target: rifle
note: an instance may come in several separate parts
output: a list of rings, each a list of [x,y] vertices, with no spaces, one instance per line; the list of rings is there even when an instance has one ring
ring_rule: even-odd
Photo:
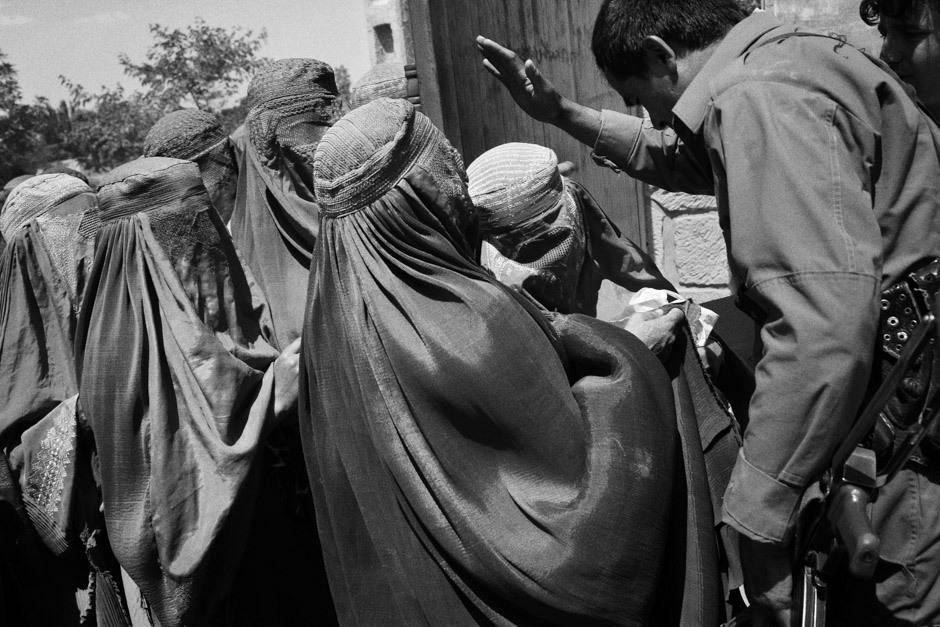
[[[880,414],[897,390],[910,366],[940,334],[940,324],[934,312],[940,312],[940,293],[936,293],[929,312],[924,313],[896,363],[885,378],[834,456],[828,478],[822,515],[817,517],[806,535],[809,539],[803,546],[797,566],[802,571],[794,577],[794,600],[793,627],[824,627],[826,616],[826,591],[828,582],[843,559],[847,559],[849,573],[859,579],[871,579],[879,559],[880,540],[872,529],[868,512],[871,494],[892,480],[920,443],[940,413],[940,390],[933,390],[915,422],[883,468],[878,468],[874,451],[860,446],[874,427]]]

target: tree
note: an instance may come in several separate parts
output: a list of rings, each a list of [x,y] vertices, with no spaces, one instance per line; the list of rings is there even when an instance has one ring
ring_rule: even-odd
[[[335,67],[334,73],[337,89],[340,97],[349,103],[350,99],[351,83],[349,71],[344,65],[339,65]]]
[[[225,108],[243,84],[266,60],[257,56],[268,35],[264,29],[255,37],[252,31],[237,26],[229,30],[210,26],[198,17],[195,23],[182,30],[178,29],[171,30],[158,24],[150,24],[150,30],[156,40],[147,53],[147,62],[133,63],[125,53],[118,58],[126,74],[138,79],[149,92],[150,97],[159,101],[166,111],[188,106],[218,112]]]
[[[36,130],[37,123],[42,121],[48,103],[38,103],[34,106],[25,106],[20,104],[21,92],[15,67],[6,60],[6,55],[0,51],[0,185],[10,179],[21,174],[35,172],[40,157],[36,155],[44,150],[44,135]]]
[[[71,94],[67,108],[71,111],[67,132],[63,136],[63,153],[78,159],[85,167],[98,171],[108,170],[140,156],[146,134],[163,113],[161,107],[146,95],[135,93],[127,95],[121,85],[113,89],[104,88],[97,94],[90,93],[82,87],[61,76],[60,78]]]
[[[6,60],[6,55],[0,51],[0,113],[9,116],[11,111],[20,99],[21,94],[16,71],[13,65]]]
[[[171,30],[154,23],[149,27],[156,41],[149,49],[146,62],[137,65],[123,53],[118,59],[127,74],[140,80],[144,90],[128,94],[121,85],[92,93],[64,77],[59,78],[69,91],[69,100],[54,108],[45,98],[39,98],[31,105],[22,104],[16,70],[0,51],[0,184],[19,174],[35,172],[54,161],[75,158],[86,168],[98,171],[107,170],[140,156],[145,135],[163,114],[184,107],[194,107],[223,113],[228,128],[235,128],[245,116],[244,103],[230,102],[254,71],[267,61],[257,55],[267,37],[265,30],[256,36],[252,32],[237,27],[229,30],[209,26],[200,18],[195,23],[183,29]]]

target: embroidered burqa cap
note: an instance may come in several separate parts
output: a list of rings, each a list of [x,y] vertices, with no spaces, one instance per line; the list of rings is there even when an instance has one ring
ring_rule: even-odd
[[[192,161],[198,163],[204,184],[217,211],[226,223],[230,219],[234,203],[237,169],[229,144],[229,139],[222,125],[221,117],[216,114],[196,109],[184,109],[166,115],[153,126],[145,139],[144,157],[166,157]]]
[[[578,288],[587,253],[586,230],[577,197],[581,190],[560,175],[556,153],[548,148],[528,143],[508,143],[489,150],[476,159],[468,169],[470,195],[480,214],[481,229],[488,242],[483,251],[482,264],[493,271],[502,282],[525,290],[548,309],[569,313],[580,312]]]
[[[559,171],[556,153],[549,148],[527,143],[507,143],[488,150],[471,163],[467,170],[469,181],[468,190],[475,206],[480,210],[481,229],[485,232],[502,233],[553,210],[562,202],[566,200],[564,182]]]
[[[11,179],[4,184],[3,190],[12,190],[21,183],[35,175],[27,174],[23,174],[25,175],[20,175]]]
[[[370,204],[384,195],[408,172],[416,166],[422,167],[432,178],[441,192],[447,197],[465,195],[462,181],[466,176],[461,158],[440,130],[408,101],[380,98],[344,116],[322,138],[314,164],[315,192],[322,211],[327,214],[343,214]]]
[[[66,174],[77,178],[89,185],[91,185],[86,175],[75,169],[62,165],[55,165],[43,170],[40,174]]]
[[[6,240],[10,240],[15,231],[30,220],[41,216],[68,200],[80,194],[92,191],[86,183],[76,177],[65,174],[43,174],[29,177],[15,188],[7,199],[0,214],[0,232]]]
[[[277,162],[277,146],[287,147],[311,162],[320,134],[316,126],[329,126],[338,116],[338,92],[332,67],[318,60],[306,58],[292,58],[275,61],[257,72],[249,84],[246,101],[249,111],[246,121],[251,141],[261,157],[270,166]]]
[[[355,109],[367,103],[382,97],[407,100],[417,105],[419,100],[417,84],[417,72],[415,66],[392,63],[383,63],[374,66],[361,77],[352,87],[350,91],[350,106]]]
[[[227,134],[223,129],[220,116],[211,112],[194,109],[184,109],[167,114],[155,123],[144,140],[143,157],[168,157],[185,160],[196,161],[219,144],[227,140]]]
[[[103,177],[98,187],[99,213],[102,223],[141,212],[149,212],[183,202],[201,193],[203,203],[207,200],[198,167],[194,162],[165,157],[149,157],[135,160],[117,167]]]
[[[482,263],[504,283],[525,290],[548,309],[568,313],[596,314],[601,282],[606,280],[632,291],[647,287],[673,289],[649,255],[628,238],[622,237],[619,230],[584,187],[559,173],[556,153],[547,147],[524,143],[511,143],[498,146],[482,154],[468,168],[470,196],[480,213],[481,230],[486,241],[482,253]]]

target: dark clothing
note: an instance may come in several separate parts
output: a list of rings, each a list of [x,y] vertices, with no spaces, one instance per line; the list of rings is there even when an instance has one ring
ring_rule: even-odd
[[[273,366],[277,353],[270,343],[270,320],[263,297],[242,264],[217,213],[212,209],[195,164],[166,159],[150,159],[121,166],[99,190],[102,223],[94,266],[76,340],[82,398],[98,450],[106,521],[115,555],[145,597],[152,613],[162,626],[257,624],[259,607],[274,608],[264,614],[264,624],[302,624],[312,622],[320,608],[310,598],[298,599],[293,580],[274,586],[279,577],[293,577],[312,588],[314,584],[302,575],[315,571],[318,555],[309,551],[307,543],[290,541],[297,529],[263,471],[263,439],[273,426]],[[279,526],[276,534],[266,534],[271,519]],[[291,561],[294,571],[271,566]],[[259,482],[266,487],[263,497],[258,496]],[[266,547],[276,558],[264,559]]]
[[[78,306],[85,276],[92,259],[97,206],[91,189],[57,205],[15,230],[0,260],[0,471],[0,537],[0,571],[10,598],[0,599],[0,616],[22,625],[74,625],[95,620],[96,609],[103,609],[96,587],[108,585],[104,578],[98,577],[86,554],[87,535],[103,524],[99,514],[100,495],[92,473],[92,451],[81,413],[74,363],[73,344]],[[122,624],[120,610],[116,622],[109,622],[101,611],[96,618],[101,625]],[[13,619],[18,603],[23,603],[22,618]]]
[[[534,271],[522,281],[522,289],[543,309],[594,316],[606,309],[623,311],[623,303],[616,292],[607,298],[617,301],[618,308],[607,304],[599,293],[604,279],[633,292],[646,288],[674,290],[649,256],[621,233],[589,194],[580,184],[565,178],[562,199],[547,210],[535,212],[521,202],[512,209],[495,212],[488,221],[487,238],[499,251],[485,251],[484,258],[498,279],[512,286],[512,271]],[[692,571],[699,575],[685,579],[687,601],[703,593],[709,601],[720,597],[709,586],[721,578],[711,535],[720,524],[722,499],[741,443],[740,430],[715,393],[696,355],[696,346],[685,333],[674,347],[669,369],[674,390],[681,446],[681,457],[684,467],[676,474],[684,479],[686,501],[674,505],[676,521],[686,521],[690,536],[678,560],[701,561]],[[741,583],[737,557],[737,536],[725,528],[725,554],[729,556],[732,572],[726,582],[735,588]],[[676,590],[675,582],[659,589]],[[712,570],[704,572],[705,563]]]
[[[686,497],[676,478],[680,474],[674,406],[666,373],[652,354],[631,334],[583,316],[559,317],[556,333],[535,307],[497,282],[471,259],[473,246],[464,241],[432,179],[416,167],[380,199],[361,209],[323,217],[316,266],[311,276],[301,377],[302,432],[331,587],[343,625],[609,624],[636,625],[665,624],[653,618],[659,580],[667,551],[685,547],[686,524],[670,526],[670,505]],[[697,618],[714,624],[713,605],[698,609]]]
[[[299,174],[298,169],[308,170],[310,166],[285,155],[274,169],[263,162],[242,126],[231,138],[239,168],[236,204],[229,226],[236,247],[244,258],[268,300],[278,348],[283,349],[300,335],[303,319],[310,262],[319,227],[319,212],[308,180],[309,173]]]

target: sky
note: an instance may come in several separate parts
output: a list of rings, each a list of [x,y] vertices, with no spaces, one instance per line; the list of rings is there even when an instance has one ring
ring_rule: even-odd
[[[266,28],[269,37],[260,54],[274,59],[289,57],[312,57],[334,65],[346,65],[354,82],[370,68],[364,0],[0,0],[0,49],[17,70],[24,101],[31,102],[35,96],[47,96],[54,104],[68,95],[58,79],[60,74],[96,93],[101,86],[113,87],[119,82],[128,90],[138,89],[139,83],[124,74],[117,57],[124,52],[135,62],[142,62],[153,38],[147,25],[154,23],[179,29],[201,17],[212,27],[242,26],[256,32]]]

